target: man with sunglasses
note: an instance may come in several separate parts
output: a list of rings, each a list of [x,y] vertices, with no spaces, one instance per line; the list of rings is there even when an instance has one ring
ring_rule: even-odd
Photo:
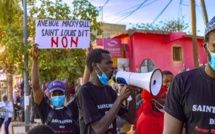
[[[32,55],[33,59],[32,64],[32,83],[34,99],[38,109],[40,117],[43,123],[45,123],[50,126],[54,130],[56,134],[78,134],[79,132],[79,128],[76,122],[78,118],[78,111],[77,107],[76,102],[75,100],[71,101],[65,106],[64,107],[65,95],[66,88],[65,83],[61,82],[63,81],[56,80],[49,83],[48,88],[49,93],[51,100],[52,106],[50,105],[46,102],[43,94],[44,94],[39,83],[39,66],[38,64],[39,50],[36,44],[34,44],[32,48]]]

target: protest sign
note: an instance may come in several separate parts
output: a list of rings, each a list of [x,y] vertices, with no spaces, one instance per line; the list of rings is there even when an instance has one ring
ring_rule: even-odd
[[[90,43],[90,21],[80,20],[36,20],[36,34],[35,43],[36,43],[40,46],[37,46],[41,49],[45,49],[64,48],[72,49],[75,48],[88,48]]]

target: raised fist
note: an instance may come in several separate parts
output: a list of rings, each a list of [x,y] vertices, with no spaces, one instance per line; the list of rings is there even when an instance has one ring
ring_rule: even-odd
[[[31,52],[33,58],[38,58],[39,54],[39,52],[38,43],[37,45],[36,43],[32,45]]]

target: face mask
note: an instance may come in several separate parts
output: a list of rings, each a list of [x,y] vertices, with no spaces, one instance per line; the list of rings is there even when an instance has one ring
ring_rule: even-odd
[[[59,107],[63,105],[65,100],[65,95],[60,95],[62,96],[57,96],[51,97],[52,104],[57,107]]]
[[[210,59],[209,63],[213,70],[215,71],[215,53],[211,52],[208,46],[209,45],[207,45],[209,53],[210,53]]]
[[[108,78],[106,74],[102,71],[98,64],[97,65],[101,71],[102,73],[102,75],[99,75],[96,70],[97,76],[102,84],[104,85],[108,85]]]
[[[162,112],[166,112],[164,110],[164,106],[157,101],[155,100],[154,99],[152,100],[156,102],[154,103],[156,103],[162,107],[163,108],[158,108],[157,105],[154,105],[158,111]]]

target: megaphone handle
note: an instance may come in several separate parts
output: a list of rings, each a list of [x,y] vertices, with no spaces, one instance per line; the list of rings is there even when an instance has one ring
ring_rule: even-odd
[[[130,95],[127,99],[127,101],[131,101],[132,100],[132,96]]]

